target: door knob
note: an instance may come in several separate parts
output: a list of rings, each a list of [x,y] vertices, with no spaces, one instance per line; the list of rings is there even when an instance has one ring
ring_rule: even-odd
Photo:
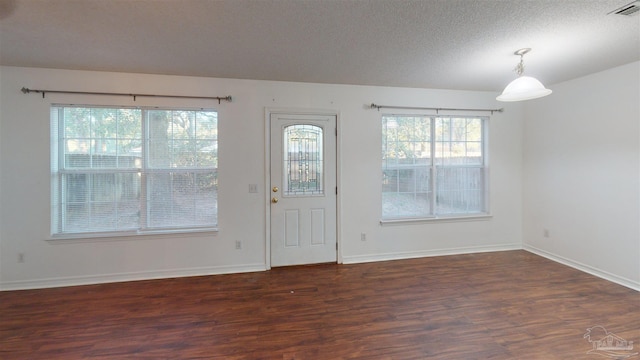
[[[279,190],[277,186],[274,186],[272,189],[272,191],[275,193],[279,191],[277,190]]]
[[[274,197],[273,197],[271,201],[273,203],[277,203],[278,202],[278,198]]]

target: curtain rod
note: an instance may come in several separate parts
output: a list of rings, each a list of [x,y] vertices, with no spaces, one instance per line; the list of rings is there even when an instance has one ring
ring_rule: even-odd
[[[44,99],[46,93],[76,94],[87,95],[97,95],[120,96],[127,96],[132,97],[135,102],[137,97],[152,97],[175,98],[194,99],[198,99],[217,100],[219,104],[224,100],[225,101],[232,102],[232,96],[220,97],[196,96],[165,95],[143,94],[118,93],[102,92],[94,92],[72,91],[50,90],[45,90],[31,89],[24,87],[20,90],[25,94],[34,93],[41,93]]]
[[[390,109],[398,109],[421,110],[435,110],[437,114],[441,111],[445,110],[446,111],[478,111],[489,112],[493,115],[494,112],[503,112],[505,108],[493,109],[484,109],[462,108],[446,108],[424,107],[419,107],[399,106],[379,105],[371,102],[370,107],[379,110],[383,108]]]

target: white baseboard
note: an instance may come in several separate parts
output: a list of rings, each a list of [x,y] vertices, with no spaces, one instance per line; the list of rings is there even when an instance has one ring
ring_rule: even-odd
[[[464,254],[475,253],[520,250],[522,249],[522,245],[518,243],[516,244],[507,244],[484,246],[429,250],[425,251],[398,252],[381,254],[369,255],[342,256],[343,264],[351,264],[371,262],[395,260],[418,258],[427,257]]]
[[[106,283],[197,276],[215,275],[235,273],[258,272],[269,270],[265,264],[245,264],[239,265],[221,266],[153,271],[99,275],[69,277],[19,281],[0,282],[0,291],[36,289],[97,284]],[[352,264],[417,258],[439,256],[501,251],[520,250],[522,249],[562,264],[640,292],[640,283],[564,257],[556,255],[526,244],[504,244],[500,245],[441,249],[422,251],[400,252],[370,255],[342,256],[343,264]]]
[[[97,284],[118,282],[148,280],[196,276],[214,275],[236,273],[254,272],[267,271],[266,264],[245,264],[241,265],[220,266],[154,271],[149,271],[126,273],[69,277],[19,281],[10,281],[0,283],[0,291],[37,289]]]
[[[608,272],[561,256],[550,253],[546,251],[524,243],[523,249],[530,252],[548,259],[562,264],[576,269],[595,276],[615,283],[640,292],[640,283]]]

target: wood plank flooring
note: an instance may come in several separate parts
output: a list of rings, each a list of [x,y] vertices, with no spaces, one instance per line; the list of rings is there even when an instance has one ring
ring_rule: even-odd
[[[325,265],[279,268],[266,272],[171,279],[36,290],[0,292],[0,359],[276,359],[280,360],[337,359],[607,359],[600,354],[586,353],[594,347],[583,336],[588,328],[601,324],[609,332],[634,343],[634,354],[640,347],[640,293],[553,262],[524,251],[507,251],[350,265]]]

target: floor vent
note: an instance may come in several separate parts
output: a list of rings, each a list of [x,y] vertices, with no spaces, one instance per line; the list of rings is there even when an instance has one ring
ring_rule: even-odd
[[[640,11],[640,1],[635,1],[631,3],[630,3],[608,13],[609,14],[613,14],[617,15],[630,16],[638,14]]]

